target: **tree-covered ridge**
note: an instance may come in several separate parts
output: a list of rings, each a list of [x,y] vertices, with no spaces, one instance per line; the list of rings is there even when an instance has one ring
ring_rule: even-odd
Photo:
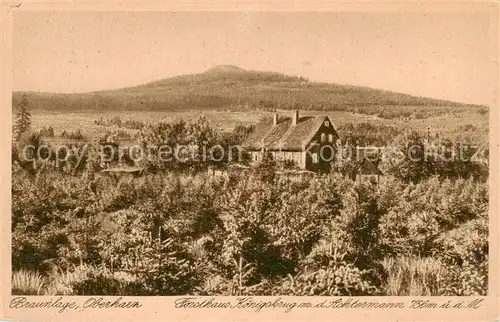
[[[265,109],[295,109],[333,111],[352,111],[367,114],[379,114],[386,118],[394,117],[394,109],[399,116],[410,111],[410,115],[417,113],[417,117],[424,117],[430,107],[439,109],[446,113],[462,108],[470,108],[465,104],[357,86],[311,82],[301,77],[289,76],[273,72],[238,70],[219,67],[198,74],[177,76],[133,87],[76,94],[39,93],[31,92],[27,94],[35,109],[54,110],[124,110],[161,111],[195,109],[217,109],[240,110]],[[13,92],[13,104],[17,105],[21,98],[21,93]],[[480,111],[488,109],[481,107]]]

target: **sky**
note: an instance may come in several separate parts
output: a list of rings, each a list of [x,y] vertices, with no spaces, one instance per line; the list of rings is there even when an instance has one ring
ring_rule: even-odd
[[[14,14],[13,45],[13,90],[26,90],[60,92],[82,92],[131,86],[177,75],[198,73],[217,65],[235,65],[245,69],[273,71],[305,77],[309,80],[366,86],[418,95],[470,103],[491,104],[496,94],[496,42],[491,33],[492,20],[487,13],[473,12],[370,12],[134,12],[63,12],[19,11]]]

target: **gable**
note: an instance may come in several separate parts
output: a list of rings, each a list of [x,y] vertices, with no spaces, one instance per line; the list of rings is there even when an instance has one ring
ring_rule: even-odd
[[[266,117],[259,122],[254,131],[244,143],[243,147],[250,150],[259,150],[263,147],[269,150],[298,151],[302,151],[304,146],[308,145],[318,132],[323,126],[325,132],[334,135],[336,140],[338,136],[330,120],[327,116],[307,116],[299,118],[298,125],[292,125],[292,119],[289,117],[279,117],[277,125],[273,125],[273,121],[272,117]],[[328,125],[325,125],[325,121],[328,121]]]
[[[301,150],[310,143],[312,139],[321,125],[324,117],[314,117],[300,123],[296,126],[290,130],[287,136],[283,137],[281,141],[281,145],[284,149],[297,150]]]

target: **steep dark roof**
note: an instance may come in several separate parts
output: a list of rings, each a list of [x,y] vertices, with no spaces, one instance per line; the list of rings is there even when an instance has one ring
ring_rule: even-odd
[[[263,147],[269,150],[302,151],[303,145],[308,143],[312,138],[322,123],[328,117],[324,116],[308,116],[299,118],[297,125],[293,126],[291,117],[278,117],[277,125],[273,125],[273,116],[269,117],[264,117],[257,125],[254,130],[243,144],[243,148],[250,150],[259,150]]]
[[[378,151],[380,151],[379,148],[373,147],[359,147],[356,152],[356,158],[361,161],[360,166],[358,170],[361,174],[368,175],[375,174],[380,175],[384,175],[378,167],[373,161],[381,158],[381,157]]]
[[[365,158],[362,162],[359,169],[360,173],[366,175],[384,175],[382,171],[371,161]]]

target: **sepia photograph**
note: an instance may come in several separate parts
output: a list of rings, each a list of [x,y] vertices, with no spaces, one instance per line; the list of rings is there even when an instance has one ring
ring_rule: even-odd
[[[214,307],[218,296],[237,296],[240,305],[252,306],[253,296],[489,296],[490,220],[490,114],[497,101],[496,34],[492,34],[493,18],[488,10],[394,11],[95,11],[14,10],[12,22],[11,203],[11,296],[121,296],[173,296],[207,296]],[[186,297],[175,304],[185,308],[196,306]]]

